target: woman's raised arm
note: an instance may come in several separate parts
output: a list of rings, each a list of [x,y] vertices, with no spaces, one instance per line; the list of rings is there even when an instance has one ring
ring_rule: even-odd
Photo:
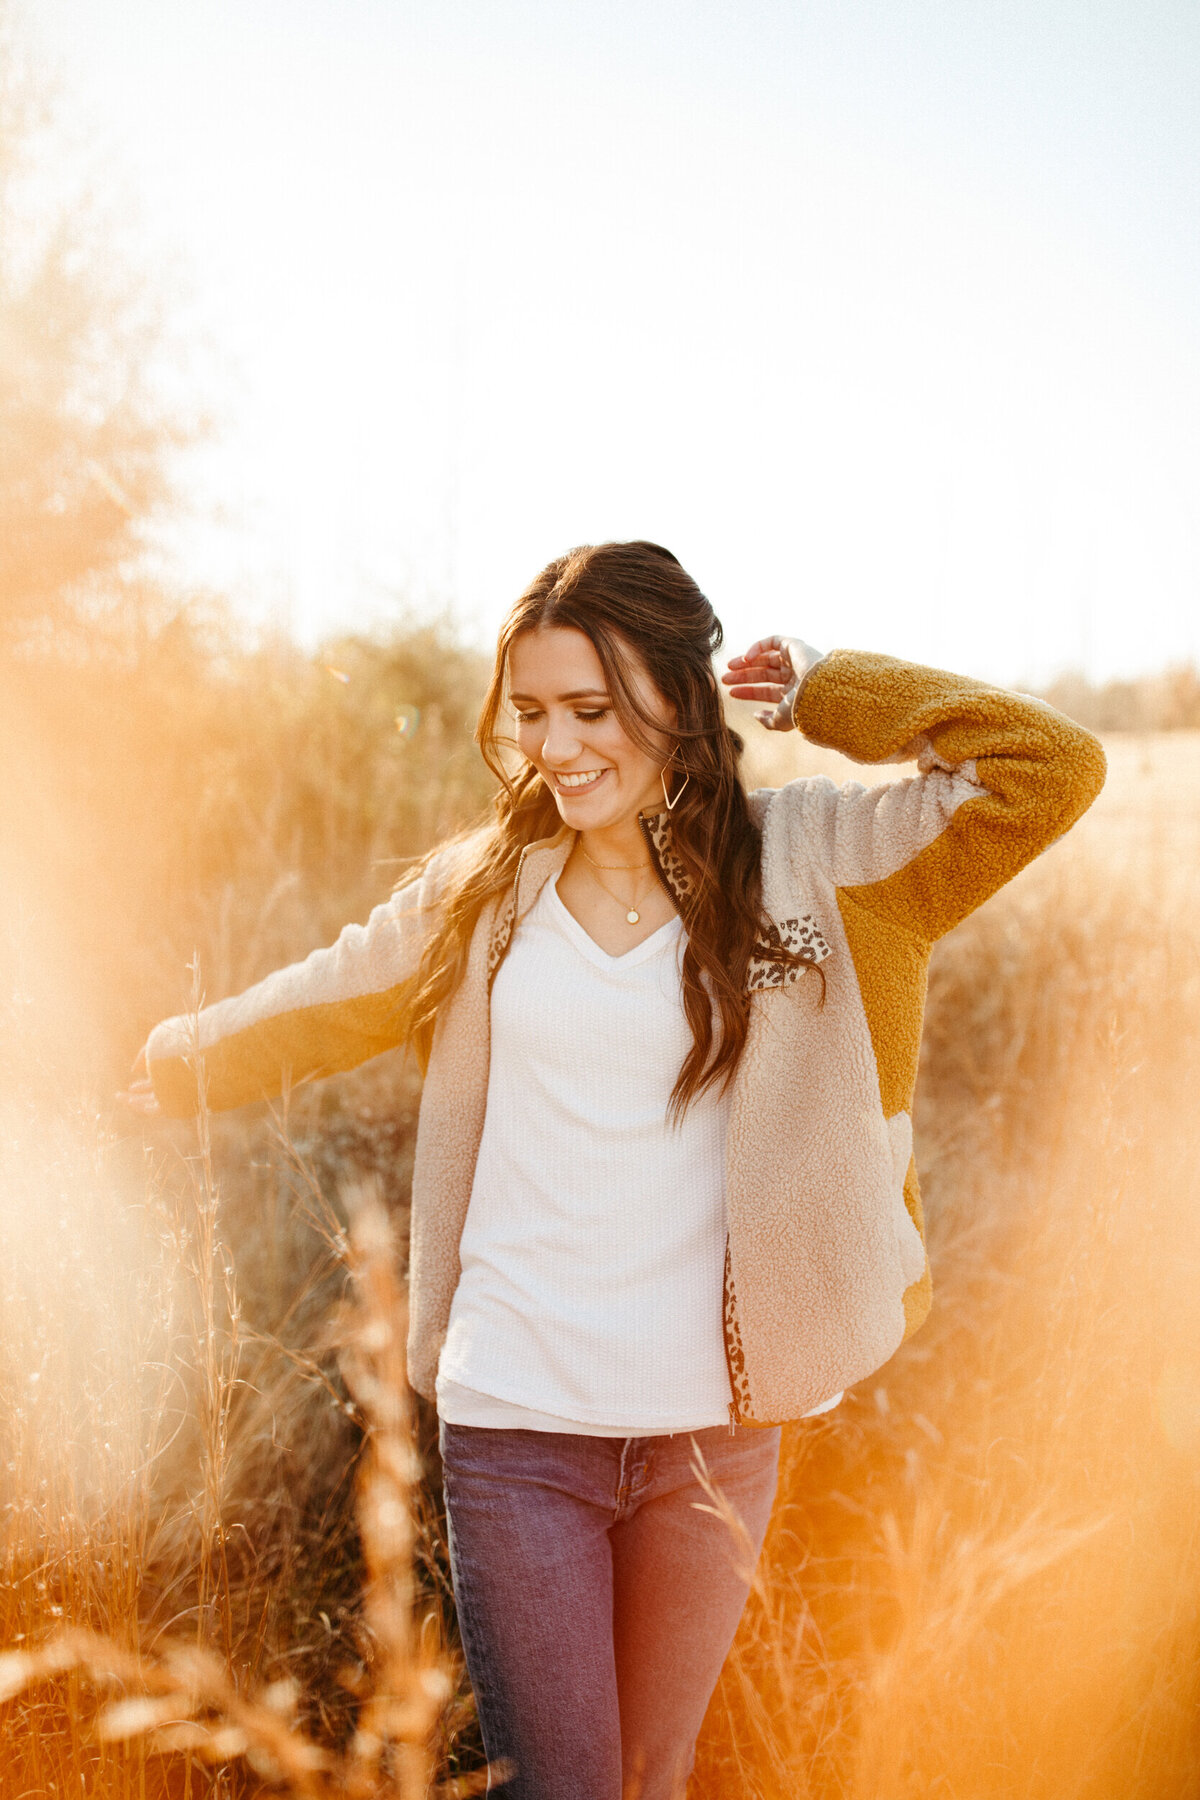
[[[931,942],[950,929],[1077,821],[1101,790],[1105,774],[1105,753],[1096,737],[1039,700],[957,675],[881,655],[842,650],[820,657],[797,639],[761,639],[745,657],[732,659],[725,681],[736,697],[757,698],[745,688],[758,676],[762,698],[776,702],[761,719],[778,730],[792,723],[810,740],[867,765],[917,760],[919,775],[871,788],[824,784],[808,810],[808,826],[819,838],[825,863],[840,892]]]

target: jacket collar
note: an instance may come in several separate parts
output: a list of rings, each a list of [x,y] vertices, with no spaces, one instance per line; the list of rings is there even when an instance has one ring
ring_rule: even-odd
[[[554,835],[529,843],[521,853],[514,882],[513,895],[513,923],[525,914],[532,905],[546,882],[557,877],[571,854],[577,833],[564,825]]]

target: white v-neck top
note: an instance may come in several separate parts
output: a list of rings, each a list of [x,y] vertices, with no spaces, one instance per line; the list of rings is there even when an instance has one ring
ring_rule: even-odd
[[[676,917],[624,956],[610,956],[588,937],[549,881],[517,927],[491,996],[491,1050],[486,1115],[460,1251],[462,1268],[439,1366],[438,1411],[448,1421],[629,1436],[699,1429],[727,1422],[730,1394],[722,1332],[727,1098],[707,1093],[691,1104],[678,1126],[667,1120],[669,1097],[692,1040],[681,999],[682,924]]]

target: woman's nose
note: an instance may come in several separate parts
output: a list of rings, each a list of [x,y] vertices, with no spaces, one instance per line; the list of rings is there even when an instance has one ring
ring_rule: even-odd
[[[574,759],[580,753],[581,743],[574,721],[569,718],[551,718],[547,720],[546,732],[543,742],[543,758],[549,764],[560,766]]]

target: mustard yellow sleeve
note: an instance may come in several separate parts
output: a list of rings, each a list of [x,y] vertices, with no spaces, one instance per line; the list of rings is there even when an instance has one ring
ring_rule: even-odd
[[[972,679],[874,654],[839,650],[818,662],[800,685],[793,720],[807,738],[866,764],[917,760],[919,775],[868,791],[852,783],[843,791],[831,839],[835,879],[848,896],[931,942],[950,929],[1075,823],[1099,793],[1105,777],[1105,757],[1097,738],[1044,703]]]

